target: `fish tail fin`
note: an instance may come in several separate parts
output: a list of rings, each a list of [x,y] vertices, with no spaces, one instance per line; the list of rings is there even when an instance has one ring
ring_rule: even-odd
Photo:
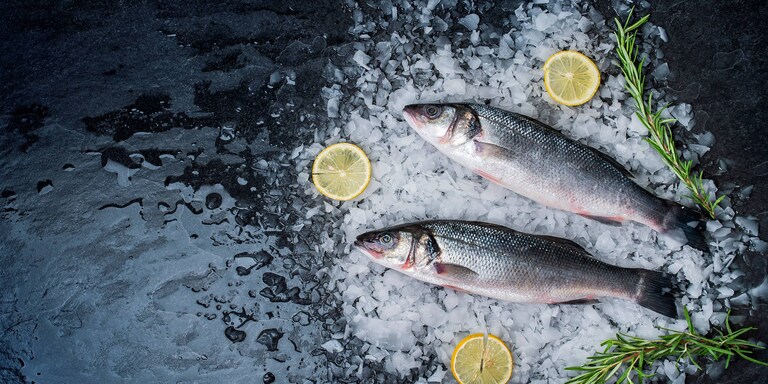
[[[636,291],[635,301],[640,305],[653,311],[668,317],[674,318],[678,318],[676,304],[676,300],[674,294],[677,290],[673,283],[672,279],[664,273],[660,272],[642,269],[636,269],[640,277]]]
[[[700,212],[693,209],[682,206],[676,203],[667,201],[664,206],[665,210],[661,224],[661,231],[677,240],[684,242],[694,248],[708,253],[708,245],[703,232],[703,218]],[[693,227],[689,223],[696,223]]]

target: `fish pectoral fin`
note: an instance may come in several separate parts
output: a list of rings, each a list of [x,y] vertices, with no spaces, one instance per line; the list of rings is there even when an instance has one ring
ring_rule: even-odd
[[[594,304],[599,302],[599,300],[595,299],[584,298],[582,299],[578,299],[559,302],[554,302],[550,304],[557,304],[576,305],[581,305]]]
[[[607,225],[616,226],[621,226],[622,222],[617,219],[619,218],[615,218],[596,216],[592,216],[584,214],[579,214],[582,216],[589,219],[594,220]]]
[[[475,153],[481,157],[485,158],[491,156],[509,156],[509,151],[505,148],[492,143],[482,141],[478,139],[473,139],[475,147]]]
[[[442,277],[452,280],[457,280],[472,279],[478,276],[478,273],[470,269],[456,264],[445,263],[435,262],[434,265],[436,273]]]

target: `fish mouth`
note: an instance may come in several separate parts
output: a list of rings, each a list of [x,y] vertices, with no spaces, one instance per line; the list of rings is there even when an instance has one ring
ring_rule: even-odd
[[[355,246],[360,250],[367,254],[374,259],[382,259],[382,253],[371,249],[367,246],[365,238],[367,234],[363,234],[358,236],[357,237],[353,244]]]
[[[419,112],[419,105],[415,104],[405,106],[403,110],[403,114],[404,118],[409,125],[415,129],[419,130],[423,128],[425,124],[421,118],[421,114]]]

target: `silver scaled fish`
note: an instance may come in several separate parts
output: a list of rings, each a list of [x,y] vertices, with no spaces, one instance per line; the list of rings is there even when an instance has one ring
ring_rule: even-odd
[[[499,225],[464,221],[427,221],[368,232],[357,237],[355,245],[370,256],[376,262],[422,281],[501,300],[523,303],[576,304],[595,303],[597,299],[610,297],[630,300],[663,315],[675,318],[677,314],[672,280],[660,272],[648,270],[613,266],[593,258],[576,243],[555,237],[526,234]]]
[[[604,223],[617,225],[630,221],[644,224],[680,243],[686,243],[700,250],[707,250],[706,240],[700,230],[688,224],[701,220],[699,213],[676,203],[658,198],[634,182],[631,174],[613,159],[595,149],[568,138],[558,131],[532,118],[481,104],[421,104],[405,106],[404,118],[416,132],[448,157],[487,179],[512,191],[544,205],[584,216]]]

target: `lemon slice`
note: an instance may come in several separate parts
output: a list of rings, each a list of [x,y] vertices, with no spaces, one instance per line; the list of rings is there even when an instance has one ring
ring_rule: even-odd
[[[350,200],[361,194],[369,184],[372,172],[370,162],[366,154],[356,145],[348,143],[336,143],[322,150],[315,159],[312,170],[312,181],[320,193],[335,200]]]
[[[590,100],[595,95],[600,83],[600,73],[594,62],[583,54],[575,51],[561,51],[549,57],[544,65],[544,83],[548,94],[558,103],[570,106],[575,106],[583,104]]]
[[[481,332],[464,337],[454,350],[451,361],[451,370],[456,380],[461,384],[469,383],[490,384],[507,383],[511,378],[514,364],[512,354],[504,342],[496,336],[489,334],[487,338]]]

